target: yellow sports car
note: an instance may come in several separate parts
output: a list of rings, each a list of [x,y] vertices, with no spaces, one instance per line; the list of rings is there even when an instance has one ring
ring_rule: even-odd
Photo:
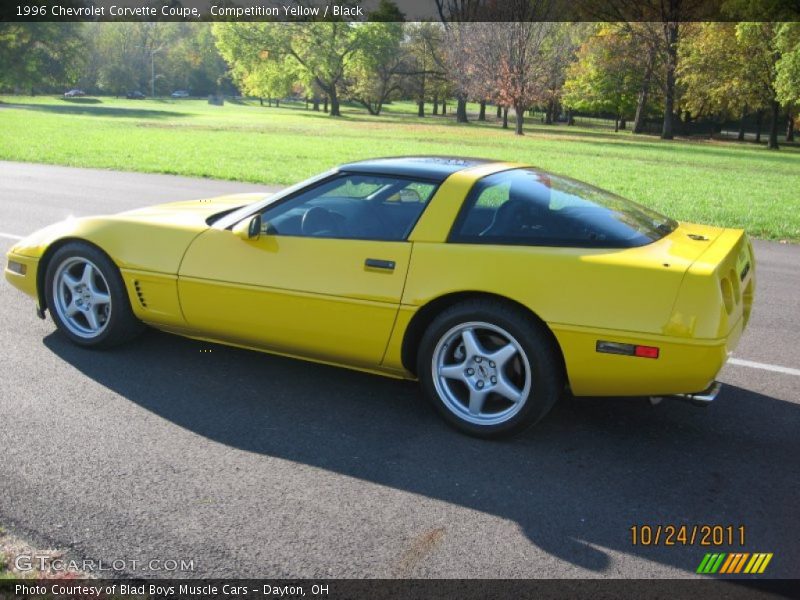
[[[36,299],[39,317],[48,309],[61,332],[78,345],[106,348],[133,338],[145,325],[186,336],[420,381],[425,393],[448,423],[471,435],[493,437],[517,432],[542,418],[567,386],[575,396],[681,396],[703,404],[712,401],[720,389],[714,379],[740,337],[751,311],[755,281],[753,249],[743,231],[677,222],[600,189],[524,165],[481,160],[439,157],[403,157],[371,160],[344,165],[271,196],[249,194],[166,204],[110,216],[70,219],[34,233],[10,249],[5,274],[12,284]]]

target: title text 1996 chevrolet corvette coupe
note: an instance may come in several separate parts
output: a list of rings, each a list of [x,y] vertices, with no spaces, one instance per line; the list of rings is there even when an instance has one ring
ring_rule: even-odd
[[[743,231],[677,222],[599,189],[523,165],[441,157],[404,157],[347,164],[271,196],[242,195],[167,204],[109,216],[72,219],[36,232],[11,248],[5,273],[8,281],[37,300],[40,317],[49,309],[59,329],[77,345],[105,348],[132,338],[145,324],[177,334],[421,381],[423,389],[447,422],[468,433],[488,438],[516,432],[542,418],[567,385],[575,395],[682,396],[701,402],[713,400],[720,387],[713,381],[740,337],[752,309],[755,270],[752,247]]]

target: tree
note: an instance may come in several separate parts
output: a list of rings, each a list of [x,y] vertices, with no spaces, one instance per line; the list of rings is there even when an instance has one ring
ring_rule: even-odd
[[[443,54],[447,72],[457,100],[456,119],[457,123],[468,123],[466,106],[469,93],[474,86],[472,75],[475,66],[471,64],[470,51],[475,42],[473,36],[477,26],[488,24],[458,23],[449,23],[445,29]]]
[[[438,113],[438,101],[446,78],[445,67],[441,59],[442,53],[443,33],[441,24],[425,22],[407,24],[404,29],[405,39],[404,47],[406,55],[406,65],[405,69],[407,93],[417,101],[419,118],[425,116],[425,103],[429,98],[433,100],[433,115]]]
[[[323,22],[214,23],[213,28],[218,48],[225,59],[235,69],[251,69],[254,58],[266,52],[270,59],[280,61],[287,57],[293,59],[306,83],[316,85],[330,100],[330,116],[340,116],[340,96],[344,90],[346,71],[360,45],[359,24],[341,21]]]
[[[534,103],[543,99],[545,95],[547,76],[541,51],[545,39],[557,26],[551,23],[522,19],[517,21],[471,24],[469,31],[469,42],[462,46],[462,70],[458,76],[473,97],[491,99],[505,107],[513,107],[516,114],[515,135],[523,135],[524,112]]]
[[[737,38],[737,27],[736,23],[696,23],[687,28],[679,46],[679,59],[678,80],[684,90],[683,99],[684,107],[696,116],[704,115],[744,119],[749,111],[764,109],[769,99],[765,97],[763,87],[758,84],[759,75],[753,71],[758,68],[752,60],[748,48]]]
[[[149,90],[153,84],[156,94],[164,94],[176,89],[186,89],[196,95],[215,93],[225,79],[226,65],[215,46],[210,23],[153,22],[88,23],[84,52],[90,56],[89,65],[95,65],[97,86],[101,90],[119,95],[134,89]]]
[[[164,84],[169,84],[167,89],[185,89],[198,96],[213,94],[226,82],[225,77],[227,66],[217,50],[210,23],[175,23],[170,25],[174,30],[162,51],[159,69],[164,75]]]
[[[0,71],[0,89],[25,90],[32,92],[63,88],[73,83],[79,76],[83,62],[82,57],[82,24],[62,23],[38,23],[9,22],[0,24],[0,64],[4,65]]]
[[[574,60],[580,37],[584,36],[587,30],[583,25],[571,23],[559,23],[552,26],[542,42],[541,55],[543,78],[543,95],[540,101],[544,102],[546,109],[546,122],[551,124],[558,114],[568,65]]]
[[[648,59],[637,52],[639,46],[633,36],[613,24],[599,24],[592,35],[587,38],[578,51],[576,61],[568,66],[563,99],[565,106],[581,111],[615,114],[615,129],[619,127],[620,121],[633,115],[637,109],[642,82],[645,72],[643,63]]]
[[[736,25],[736,38],[748,58],[748,76],[752,77],[752,83],[759,94],[764,104],[770,109],[771,115],[770,129],[767,147],[771,149],[779,149],[777,138],[778,132],[781,103],[776,86],[778,71],[777,67],[782,58],[780,45],[778,39],[779,24],[767,22],[741,22]]]
[[[794,120],[797,114],[797,107],[800,103],[800,23],[796,22],[779,23],[776,29],[775,44],[781,55],[776,64],[776,75],[775,87],[779,101],[788,107],[787,126],[787,141],[793,141],[795,124]]]
[[[275,100],[277,107],[281,99],[289,95],[297,79],[295,64],[286,58],[282,60],[271,60],[265,55],[260,64],[251,67],[243,76],[239,82],[243,91],[250,95],[268,99],[268,101]]]
[[[663,94],[663,109],[662,139],[674,139],[675,117],[677,102],[676,75],[678,67],[678,47],[681,33],[687,22],[693,21],[708,3],[704,0],[642,0],[634,2],[630,0],[606,0],[601,3],[588,2],[584,1],[588,13],[599,20],[619,23],[629,33],[640,40],[653,67],[657,61],[661,63],[662,69],[661,86]],[[645,98],[649,92],[650,79],[648,75],[643,89]]]
[[[359,35],[360,39],[359,48],[348,65],[347,73],[348,81],[348,91],[351,97],[365,107],[371,115],[379,115],[383,105],[393,94],[401,89],[401,77],[406,68],[405,59],[401,51],[401,42],[403,38],[403,28],[400,22],[378,22],[367,22],[360,26]]]

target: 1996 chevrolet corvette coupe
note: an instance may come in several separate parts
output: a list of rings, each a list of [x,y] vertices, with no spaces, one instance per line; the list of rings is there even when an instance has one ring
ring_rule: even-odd
[[[106,348],[133,338],[146,325],[181,335],[420,381],[425,393],[446,421],[465,432],[487,438],[515,433],[541,419],[566,387],[577,396],[682,396],[698,402],[712,401],[720,387],[713,381],[742,334],[751,311],[755,281],[753,248],[743,231],[680,223],[594,187],[519,164],[440,157],[403,157],[347,164],[268,197],[250,194],[166,204],[109,216],[73,219],[50,226],[18,242],[9,252],[5,275],[12,284],[36,299],[40,317],[48,309],[61,332],[78,345]]]

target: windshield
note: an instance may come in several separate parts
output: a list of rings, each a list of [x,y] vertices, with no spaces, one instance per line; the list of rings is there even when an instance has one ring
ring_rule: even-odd
[[[449,237],[453,242],[588,247],[632,247],[645,245],[662,238],[677,227],[676,222],[652,210],[608,192],[574,180],[530,169],[514,169],[487,176],[477,182],[471,191]]]
[[[213,215],[209,218],[208,223],[217,229],[226,229],[231,227],[243,219],[258,212],[262,211],[268,206],[299,191],[308,186],[314,184],[332,176],[338,172],[336,170],[332,170],[303,181],[278,192],[254,203],[249,204],[231,212]]]

